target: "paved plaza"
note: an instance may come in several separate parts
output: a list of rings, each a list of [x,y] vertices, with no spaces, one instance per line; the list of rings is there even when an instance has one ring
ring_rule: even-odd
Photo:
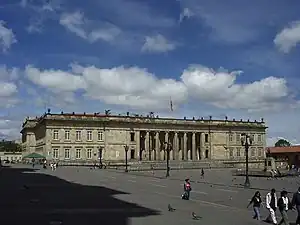
[[[232,178],[230,170],[205,170],[205,178],[201,180],[200,171],[171,171],[171,177],[165,178],[165,171],[145,172],[132,172],[126,173],[116,170],[103,170],[86,168],[60,167],[55,171],[41,169],[33,171],[29,166],[15,165],[13,167],[1,169],[0,176],[1,183],[0,188],[1,224],[34,224],[38,225],[49,224],[76,225],[101,224],[128,224],[137,225],[168,224],[177,225],[206,224],[238,225],[265,224],[252,219],[252,210],[245,208],[256,189],[245,189],[241,187],[244,177]],[[299,178],[287,178],[275,180],[267,180],[263,178],[251,178],[252,187],[260,189],[263,199],[269,189],[273,187],[279,192],[284,187],[289,191],[295,191],[298,187]],[[192,179],[191,201],[182,201],[180,197],[183,187],[183,180],[188,177]],[[289,212],[290,220],[294,221],[296,212]],[[201,218],[195,221],[192,217],[193,211]],[[175,208],[174,212],[168,212],[168,204]],[[263,218],[268,215],[264,207],[262,213]]]

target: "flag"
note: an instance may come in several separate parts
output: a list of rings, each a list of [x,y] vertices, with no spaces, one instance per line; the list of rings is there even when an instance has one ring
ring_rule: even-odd
[[[170,100],[170,110],[173,111],[173,103],[171,97]]]

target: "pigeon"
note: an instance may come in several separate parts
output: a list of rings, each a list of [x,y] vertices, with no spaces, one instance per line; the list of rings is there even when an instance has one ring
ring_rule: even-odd
[[[23,185],[23,189],[28,190],[30,188],[26,185]]]
[[[175,211],[177,209],[172,208],[170,204],[168,204],[168,211],[171,212]]]
[[[230,196],[229,200],[232,200],[232,196]]]
[[[202,217],[197,216],[195,212],[192,212],[192,217],[194,220],[198,220]]]

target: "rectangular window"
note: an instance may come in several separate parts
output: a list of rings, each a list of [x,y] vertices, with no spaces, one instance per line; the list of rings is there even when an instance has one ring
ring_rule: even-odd
[[[92,149],[87,149],[87,159],[92,159]]]
[[[98,141],[103,141],[103,132],[102,131],[98,131]]]
[[[64,152],[64,158],[66,159],[70,159],[70,149],[65,149]]]
[[[232,157],[233,157],[233,150],[234,152],[233,148],[229,148],[229,156]]]
[[[67,130],[65,132],[65,140],[70,140],[70,132],[71,131]]]
[[[52,155],[53,153],[53,159],[58,159],[59,157],[59,149],[53,149]]]
[[[236,142],[239,143],[241,142],[241,135],[240,134],[236,134]]]
[[[252,157],[255,156],[255,149],[253,147],[251,150],[251,155]]]
[[[254,134],[250,134],[250,138],[253,144],[255,141],[255,135]]]
[[[229,136],[229,142],[233,142],[233,134],[230,133]]]
[[[59,138],[59,131],[58,130],[54,130],[53,133],[53,140],[58,140]]]
[[[262,156],[262,150],[264,149],[259,148],[258,151],[258,156]]]
[[[76,156],[75,154],[76,159],[81,159],[81,149],[76,149]]]
[[[130,156],[131,159],[135,159],[135,149],[131,149]]]
[[[209,142],[209,138],[208,134],[205,134],[205,143],[208,143]]]
[[[135,141],[135,133],[131,132],[133,133],[130,133],[130,137],[132,143],[133,142]]]
[[[81,131],[76,131],[76,141],[80,141],[81,139]]]
[[[257,136],[257,140],[258,142],[262,142],[262,138],[261,134],[258,134]]]
[[[92,141],[92,131],[90,130],[88,131],[87,132],[87,139],[88,141]]]
[[[241,148],[237,148],[237,157],[240,157],[241,155]]]

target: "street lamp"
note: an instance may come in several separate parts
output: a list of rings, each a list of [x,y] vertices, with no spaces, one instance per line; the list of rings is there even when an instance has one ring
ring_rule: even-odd
[[[127,157],[128,153],[127,155],[129,148],[129,146],[127,145],[124,146],[125,154],[125,172],[128,172],[128,155]]]
[[[167,162],[166,175],[166,177],[169,177],[170,176],[170,172],[169,161],[170,157],[169,153],[170,153],[171,144],[167,142],[164,143],[164,148],[167,154],[167,160],[166,158]]]
[[[241,142],[242,146],[246,147],[245,148],[246,160],[246,177],[244,185],[245,188],[249,188],[250,187],[249,172],[248,174],[249,170],[249,163],[248,158],[249,148],[252,144],[252,140],[251,140],[250,136],[244,133],[242,133],[241,136]]]
[[[102,156],[103,148],[101,145],[99,148],[99,167],[101,170],[103,166],[102,161]]]

